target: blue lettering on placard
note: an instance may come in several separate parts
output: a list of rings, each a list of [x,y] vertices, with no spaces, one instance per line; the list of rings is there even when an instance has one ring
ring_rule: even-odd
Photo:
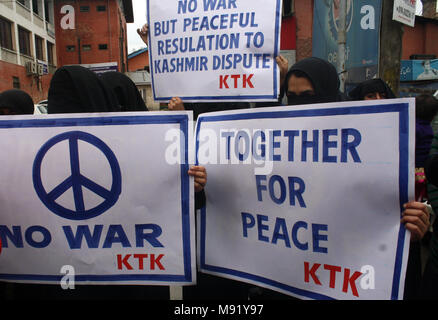
[[[284,247],[291,248],[292,243],[297,250],[308,251],[311,247],[313,252],[328,254],[328,248],[322,246],[322,242],[327,242],[329,237],[325,234],[321,234],[322,231],[328,231],[328,225],[324,224],[311,224],[312,230],[308,232],[308,223],[303,221],[298,221],[289,224],[289,230],[288,227],[288,222],[283,218],[277,217],[274,222],[270,224],[273,218],[266,215],[259,214],[255,215],[247,212],[241,212],[242,224],[242,234],[244,238],[250,238],[250,232],[253,231],[253,236],[259,241],[276,245],[284,244]],[[300,240],[299,233],[300,229],[304,235],[308,234],[307,239],[312,240],[312,247],[309,246],[309,242]]]
[[[275,154],[275,149],[279,149],[281,147],[280,142],[275,141],[276,137],[281,137],[281,131],[279,130],[274,130],[270,136],[270,142],[271,150],[270,148],[271,161],[281,161],[281,155],[279,155]]]
[[[167,35],[170,33],[175,33],[175,25],[177,21],[178,20],[174,19],[172,20],[157,22],[154,23],[154,34],[156,37],[162,35]]]
[[[235,152],[238,157],[239,161],[245,161],[248,157],[250,153],[251,148],[250,139],[248,133],[242,130],[237,133],[236,138],[237,143],[235,145]],[[239,146],[243,145],[238,143],[242,140],[243,138],[243,143],[244,147],[242,147],[244,150],[243,155],[241,152],[240,154]]]
[[[290,206],[296,206],[296,198],[301,208],[307,208],[303,196],[304,191],[305,193],[305,183],[301,178],[297,177],[287,177],[288,185],[285,181],[281,176],[277,175],[270,176],[269,182],[267,176],[263,175],[256,175],[256,185],[257,197],[258,201],[263,201],[263,197],[262,192],[268,190],[266,183],[268,180],[269,191],[269,195],[273,202],[279,205],[283,204],[285,202],[287,195],[287,189],[289,189],[289,202]],[[278,197],[276,194],[275,189],[275,185],[279,186],[280,192]]]
[[[313,246],[313,251],[316,252],[323,253],[327,253],[327,248],[321,247],[320,246],[320,241],[326,241],[328,240],[328,236],[324,234],[325,235],[320,235],[320,231],[328,231],[328,227],[327,225],[319,224],[312,224],[312,228]]]
[[[71,226],[63,226],[64,233],[68,242],[70,249],[81,249],[82,243],[84,237],[88,248],[98,248],[103,228],[103,225],[95,225],[92,235],[88,225],[78,225],[76,232],[74,235]]]
[[[288,138],[288,161],[293,162],[294,160],[295,139],[295,137],[299,137],[299,131],[297,130],[287,130],[285,131],[284,132],[284,136]]]
[[[48,246],[50,244],[51,240],[51,235],[49,231],[45,228],[41,226],[31,226],[26,230],[25,235],[26,242],[31,246],[35,248],[44,248]],[[33,234],[36,232],[42,234],[43,238],[42,240],[38,242],[34,239]]]
[[[307,130],[303,130],[302,133],[302,161],[305,162],[307,161],[307,150],[309,149],[313,149],[313,162],[318,162],[318,151],[319,131],[317,130],[313,130],[313,140],[307,140],[308,132]]]
[[[277,204],[281,204],[285,201],[286,197],[286,185],[284,181],[281,177],[277,175],[273,175],[269,180],[269,193],[272,200],[274,202]],[[279,183],[278,184],[280,188],[280,193],[279,197],[276,196],[274,188],[275,183]]]
[[[278,218],[275,227],[273,234],[272,241],[273,244],[277,244],[277,243],[279,239],[284,241],[286,247],[290,248],[291,246],[287,230],[286,220],[283,218]]]
[[[95,225],[93,228],[93,232],[90,231],[91,226],[87,225],[81,225],[77,227],[75,234],[70,226],[63,226],[64,233],[68,242],[70,249],[81,249],[85,239],[86,248],[99,248],[103,230],[103,225]],[[165,247],[158,239],[162,232],[161,226],[154,224],[139,224],[135,226],[135,243],[137,248],[141,248],[144,247],[144,241],[145,241],[154,247]],[[124,247],[131,247],[131,243],[128,238],[122,226],[123,225],[109,225],[102,248],[111,248],[113,244],[120,243]]]
[[[269,242],[269,237],[263,235],[263,231],[265,230],[269,230],[269,226],[265,224],[262,223],[265,222],[269,220],[269,217],[264,215],[257,215],[258,236],[258,238],[259,241]]]
[[[242,217],[243,236],[244,237],[248,237],[248,228],[251,228],[255,226],[255,221],[254,216],[248,213],[243,212],[241,213]]]
[[[244,134],[238,139],[234,138],[235,133],[224,131],[221,132],[221,138],[225,140],[225,150],[220,150],[227,153],[225,159],[230,160],[230,148],[235,151],[236,160],[245,153],[237,152],[237,150],[243,151],[237,146],[242,138],[251,145],[250,156],[257,160],[268,160],[276,162],[286,161],[286,156],[282,156],[282,153],[287,154],[287,161],[292,162],[298,161],[305,162],[340,163],[345,163],[350,162],[361,163],[361,159],[359,155],[359,147],[362,141],[361,133],[356,129],[351,128],[341,129],[335,129],[314,130],[309,134],[309,130],[265,130],[256,130],[252,133]],[[269,159],[265,158],[265,151],[269,149]]]
[[[151,245],[154,247],[164,247],[164,246],[158,239],[158,237],[162,234],[162,230],[160,226],[155,224],[142,224],[140,225],[136,225],[136,246],[140,248],[144,246],[144,241],[146,241]],[[151,231],[146,233],[145,231]]]
[[[233,136],[234,138],[235,133],[233,132],[222,132],[221,135],[221,137],[226,138],[226,154],[225,156],[227,160],[230,160],[230,141]]]
[[[228,9],[237,8],[236,1],[238,0],[203,0],[204,7],[204,11],[210,11],[217,10]],[[228,6],[227,4],[228,2]]]
[[[45,227],[36,225],[28,227],[25,231],[24,238],[27,244],[32,247],[37,248],[44,248],[48,246],[51,242],[52,238],[50,232]],[[3,248],[8,248],[9,245],[8,238],[16,248],[23,248],[24,246],[22,231],[20,226],[12,226],[12,233],[6,225],[0,225],[0,236]],[[43,238],[39,241],[35,240],[34,235],[36,233],[40,233]]]
[[[178,14],[184,14],[188,11],[187,10],[192,13],[197,10],[197,1],[195,0],[179,0],[178,5]]]
[[[294,224],[294,225],[291,233],[293,242],[295,246],[299,249],[304,251],[308,250],[308,243],[301,243],[298,239],[298,231],[301,227],[302,228],[307,230],[307,223],[302,221],[299,221]]]
[[[332,148],[336,149],[337,147],[337,141],[330,141],[330,137],[333,136],[337,136],[338,134],[338,130],[336,129],[332,129],[330,130],[323,130],[323,162],[330,163],[336,163],[337,161],[337,157],[335,156],[330,156],[329,153],[329,149],[333,149]]]
[[[341,134],[342,134],[341,162],[347,162],[348,153],[349,151],[354,161],[355,162],[360,163],[361,161],[356,148],[358,147],[361,142],[361,135],[359,131],[355,129],[349,128],[351,129],[343,129]],[[353,137],[353,140],[349,142],[349,137]]]
[[[110,225],[107,234],[106,238],[103,245],[103,248],[111,248],[114,243],[121,243],[122,247],[131,247],[131,245],[121,225]]]
[[[23,248],[23,240],[20,226],[13,226],[12,228],[12,232],[10,231],[8,227],[4,225],[0,225],[0,236],[2,244],[2,247],[7,248],[8,248],[8,239],[11,241],[16,248]]]
[[[261,160],[265,160],[266,155],[265,154],[265,147],[264,143],[266,139],[265,137],[265,133],[263,131],[259,130],[254,133],[252,148],[252,153],[255,160],[259,161]],[[258,144],[258,143],[259,138],[261,142],[261,144]],[[257,147],[259,147],[259,149],[260,153],[258,153]]]

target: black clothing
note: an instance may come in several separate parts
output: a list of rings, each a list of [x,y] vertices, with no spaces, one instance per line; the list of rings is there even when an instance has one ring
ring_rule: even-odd
[[[21,90],[15,89],[5,91],[0,94],[0,109],[4,108],[9,110],[10,114],[20,115],[21,114],[34,114],[34,104],[32,99],[29,94]]]
[[[293,65],[287,74],[283,85],[283,89],[288,98],[288,105],[297,105],[334,102],[342,101],[342,96],[339,90],[340,86],[340,81],[335,67],[328,62],[322,59],[313,57],[302,60]],[[312,84],[314,89],[315,95],[298,96],[292,93],[288,92],[288,86],[289,80],[292,75],[299,77],[304,75]]]
[[[80,66],[66,66],[57,70],[54,75],[50,85],[48,103],[48,112],[52,114],[58,113],[112,112],[120,110],[115,95],[111,92],[97,75],[87,69]],[[152,300],[165,300],[169,299],[169,286],[115,285],[76,285],[74,290],[63,290],[57,282],[52,285],[11,283],[13,284],[3,284],[3,290],[0,290],[0,298],[15,299],[66,299],[70,300],[85,299],[129,299]]]
[[[121,111],[148,111],[143,99],[140,94],[134,82],[127,76],[119,72],[107,72],[100,75],[101,80],[112,90],[116,97],[121,108]]]
[[[53,76],[50,85],[48,97],[48,114],[62,113],[113,112],[120,111],[115,95],[111,91],[100,79],[95,73],[81,66],[65,66],[58,69]]]
[[[353,100],[364,100],[365,96],[370,93],[383,93],[386,99],[390,99],[397,98],[393,92],[389,87],[383,80],[378,78],[379,79],[373,79],[362,82],[349,92],[349,97]]]

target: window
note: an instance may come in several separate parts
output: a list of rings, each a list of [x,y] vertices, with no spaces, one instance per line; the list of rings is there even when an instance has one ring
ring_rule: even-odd
[[[36,54],[36,58],[40,60],[44,60],[43,46],[44,40],[38,36],[35,35],[35,42]]]
[[[0,19],[0,46],[8,49],[13,50],[12,39],[12,23],[8,21],[1,18]]]
[[[80,6],[80,12],[89,12],[90,8],[89,6]]]
[[[17,0],[18,3],[28,10],[31,11],[31,6],[32,8],[31,1],[32,0]]]
[[[73,45],[70,45],[66,46],[66,51],[69,52],[74,52],[75,50],[75,46]]]
[[[54,45],[52,43],[48,42],[47,43],[47,54],[48,62],[50,65],[54,65]]]
[[[98,7],[97,5],[97,10],[98,12],[102,12],[106,11],[106,6],[104,5],[99,5]]]
[[[38,3],[38,1],[33,1],[32,4],[32,8],[34,13],[38,15],[40,15]]]
[[[25,55],[30,56],[32,55],[31,51],[30,36],[30,32],[25,29],[18,27],[19,39],[19,45],[20,49],[19,51],[20,53]]]
[[[20,89],[20,80],[19,78],[14,76],[13,78],[12,76],[13,80],[13,88],[16,89]]]
[[[108,45],[106,44],[99,44],[99,50],[107,50],[108,49]]]
[[[49,0],[44,0],[45,20],[50,23],[53,23],[53,9],[50,3],[49,4]]]
[[[83,45],[82,48],[83,51],[91,51],[91,45]]]

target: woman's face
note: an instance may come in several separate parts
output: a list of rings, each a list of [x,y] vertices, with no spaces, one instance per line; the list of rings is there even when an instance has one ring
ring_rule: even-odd
[[[385,99],[387,98],[385,93],[379,92],[371,92],[373,93],[369,93],[364,96],[364,100],[376,100]]]
[[[299,96],[314,96],[315,92],[312,84],[308,78],[302,77],[297,77],[294,75],[292,75],[289,80],[288,83],[288,90],[287,94],[288,96],[292,95]]]

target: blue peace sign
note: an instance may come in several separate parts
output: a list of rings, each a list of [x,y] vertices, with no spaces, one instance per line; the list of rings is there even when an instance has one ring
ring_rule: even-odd
[[[70,220],[83,220],[95,217],[103,213],[113,206],[117,201],[121,193],[121,173],[119,165],[115,156],[111,149],[100,139],[90,134],[79,131],[73,131],[60,134],[52,138],[41,147],[36,156],[33,166],[33,182],[37,195],[47,208],[57,215]],[[70,155],[71,176],[55,187],[52,191],[48,192],[44,189],[41,178],[41,164],[48,150],[58,143],[68,139]],[[87,178],[80,173],[78,140],[84,141],[98,148],[106,157],[110,165],[112,176],[112,185],[110,191]],[[82,187],[87,188],[104,199],[102,203],[95,207],[85,211],[85,208]],[[73,190],[74,200],[76,210],[71,210],[60,205],[54,202],[70,188]]]

